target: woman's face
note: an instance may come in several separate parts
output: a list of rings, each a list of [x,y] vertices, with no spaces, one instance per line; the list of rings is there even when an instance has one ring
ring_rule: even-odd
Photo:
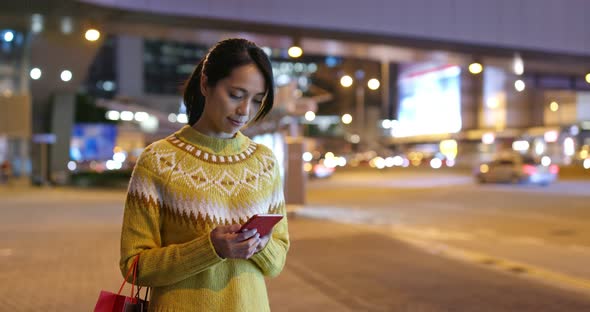
[[[205,75],[201,81],[201,91],[205,98],[205,104],[203,112],[200,118],[194,126],[195,129],[204,134],[220,138],[231,138],[253,118],[258,110],[266,93],[264,77],[255,64],[248,64],[234,69],[229,76],[221,80],[214,86],[208,86]]]

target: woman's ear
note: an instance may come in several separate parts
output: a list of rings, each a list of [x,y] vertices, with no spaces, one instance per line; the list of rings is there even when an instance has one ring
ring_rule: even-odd
[[[208,82],[207,77],[205,74],[201,74],[200,85],[200,90],[202,95],[206,97],[207,96],[209,95],[207,93],[208,89]]]

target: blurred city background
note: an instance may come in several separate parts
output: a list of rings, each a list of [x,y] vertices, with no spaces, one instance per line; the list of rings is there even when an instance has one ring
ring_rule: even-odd
[[[492,1],[479,0],[363,1],[245,1],[51,0],[0,2],[0,311],[90,311],[101,289],[116,289],[121,278],[118,269],[118,242],[125,190],[136,159],[148,144],[165,137],[188,122],[181,95],[183,84],[210,46],[229,37],[244,37],[262,46],[272,63],[277,95],[272,113],[262,122],[246,129],[243,133],[272,149],[280,162],[290,216],[293,245],[284,274],[268,283],[273,311],[590,311],[590,42],[590,2],[546,0]]]

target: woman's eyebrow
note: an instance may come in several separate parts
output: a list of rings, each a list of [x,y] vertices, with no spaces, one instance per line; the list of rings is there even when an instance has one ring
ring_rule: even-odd
[[[235,89],[239,91],[243,92],[247,94],[250,93],[245,89],[240,87],[234,86],[229,86],[233,89]],[[256,95],[264,95],[267,93],[265,92],[260,92],[256,93]]]
[[[243,88],[235,86],[229,86],[233,89],[235,89],[242,92],[246,92],[247,94],[247,90]]]

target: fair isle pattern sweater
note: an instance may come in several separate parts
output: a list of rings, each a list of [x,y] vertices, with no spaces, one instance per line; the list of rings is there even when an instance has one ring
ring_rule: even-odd
[[[278,275],[284,266],[289,244],[288,230],[282,184],[276,159],[269,148],[255,143],[239,132],[233,139],[219,139],[203,135],[188,125],[174,134],[147,147],[139,158],[131,178],[126,201],[122,230],[120,270],[125,274],[133,262],[134,257],[139,254],[137,284],[153,287],[149,311],[270,311],[264,278]],[[244,224],[250,216],[262,213],[278,213],[286,215],[275,227],[270,240],[266,247],[248,260],[238,259],[224,259],[218,256],[210,240],[210,233],[217,225]]]

